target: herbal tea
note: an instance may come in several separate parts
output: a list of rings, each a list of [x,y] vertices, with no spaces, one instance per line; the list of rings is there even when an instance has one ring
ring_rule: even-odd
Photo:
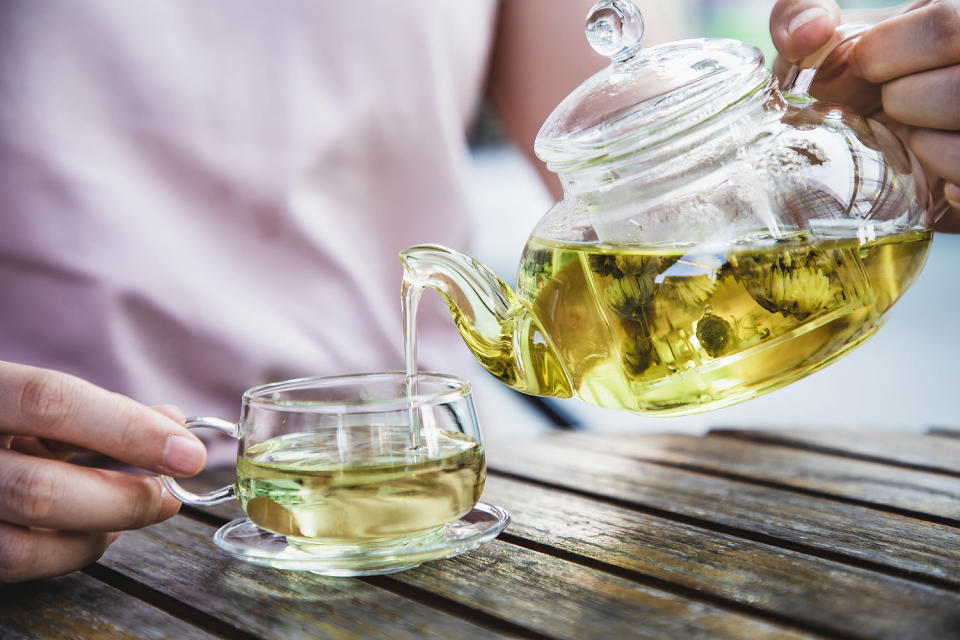
[[[237,460],[237,495],[243,509],[256,525],[271,532],[316,543],[361,544],[431,532],[471,511],[482,491],[485,477],[484,449],[467,435],[440,430],[435,447],[410,449],[410,427],[367,427],[380,433],[371,434],[361,428],[289,434],[251,446]],[[346,447],[338,446],[338,438],[349,440],[353,429],[364,432]]]
[[[454,292],[446,291],[443,279],[421,280],[419,286],[436,286],[446,297],[465,342],[485,368],[507,384],[527,393],[565,397],[575,395],[600,406],[663,414],[685,414],[729,405],[780,387],[827,365],[867,339],[879,326],[883,315],[911,284],[923,266],[932,234],[919,230],[860,243],[857,238],[815,239],[801,232],[786,238],[757,237],[740,241],[723,250],[710,252],[697,247],[629,247],[592,243],[564,244],[532,237],[521,262],[516,295],[502,281],[495,290],[499,308],[495,322],[481,315],[477,304],[467,313],[461,312]],[[432,273],[413,263],[414,254],[407,252],[407,267]]]

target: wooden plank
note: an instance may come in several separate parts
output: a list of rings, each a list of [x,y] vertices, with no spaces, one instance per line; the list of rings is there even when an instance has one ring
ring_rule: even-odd
[[[710,437],[732,437],[758,442],[771,443],[885,463],[893,463],[908,467],[960,476],[960,442],[945,441],[905,432],[836,430],[749,430],[724,428],[711,430]]]
[[[444,629],[439,610],[424,614],[422,604],[370,586],[364,580],[324,578],[305,573],[276,571],[221,558],[210,560],[218,551],[205,547],[213,530],[208,526],[179,517],[170,522],[127,535],[112,546],[127,545],[105,556],[103,564],[217,615],[237,627],[267,637],[466,637],[464,633],[481,634],[473,637],[499,637],[487,630]],[[410,571],[379,578],[431,593],[551,638],[578,638],[620,631],[634,633],[634,637],[661,638],[681,633],[689,638],[806,638],[814,635],[685,598],[569,562],[503,543],[492,543],[456,558],[427,564]],[[392,596],[400,603],[391,605],[389,626],[373,630],[385,596]],[[644,631],[638,635],[634,627],[644,619]],[[405,625],[413,626],[408,634],[401,633]],[[329,594],[335,589],[349,593]]]
[[[845,637],[897,638],[908,637],[948,638],[951,623],[944,613],[960,608],[960,594],[824,559],[717,532],[501,477],[490,476],[483,499],[509,508],[514,519],[508,533],[523,537],[538,547],[546,546],[577,555],[646,576],[770,614],[770,618]],[[393,578],[443,593],[441,588],[418,580],[429,566]],[[944,562],[939,538],[929,542],[937,562]],[[960,546],[954,544],[950,565],[960,560]],[[210,486],[221,486],[223,477],[207,479]],[[497,592],[515,593],[509,586],[495,585]],[[469,593],[464,593],[468,606],[479,606]],[[495,602],[486,610],[504,613]],[[948,530],[960,544],[960,532]],[[225,517],[236,515],[232,508]]]
[[[607,638],[784,638],[815,637],[809,634],[644,585],[603,571],[496,540],[468,553],[443,561],[427,563],[413,570],[391,575],[394,580],[453,599],[472,608],[513,621],[539,634],[558,639]]]
[[[550,438],[556,443],[572,449],[597,451],[647,461],[675,464],[700,471],[763,481],[769,483],[933,516],[960,524],[960,478],[779,446],[719,437],[700,437],[684,435],[653,435],[637,437],[615,437],[578,433]]]
[[[506,478],[489,476],[483,499],[511,510],[512,521],[509,533],[537,543],[636,572],[773,613],[783,619],[800,621],[843,635],[877,638],[945,638],[960,633],[948,614],[960,609],[960,592],[933,588],[895,577],[646,514],[634,510]]]
[[[676,636],[713,638],[732,637],[805,637],[805,633],[711,605],[689,601],[681,597],[597,570],[558,560],[547,555],[496,543],[449,560],[431,563],[410,571],[392,575],[387,579],[449,598],[467,607],[510,620],[534,632],[557,638],[608,637],[624,636],[659,638]],[[221,470],[206,473],[193,482],[197,490],[205,491],[223,485],[231,472]],[[204,510],[223,519],[234,519],[239,510],[234,501]],[[644,616],[644,631],[638,632],[636,628],[637,616]],[[578,591],[575,585],[590,584],[585,592]]]
[[[246,632],[266,638],[294,639],[307,638],[402,638],[509,637],[431,607],[418,603],[357,579],[325,578],[304,572],[292,572],[257,566],[232,559],[214,546],[211,540],[215,528],[180,515],[164,523],[126,534],[113,544],[101,560],[101,564],[163,593],[204,611]]]
[[[490,469],[613,500],[627,507],[760,541],[893,567],[911,574],[929,576],[948,585],[960,586],[960,529],[826,499],[644,462],[561,445],[557,438],[529,442],[488,446],[488,464]]]
[[[73,573],[65,576],[33,582],[0,587],[0,634],[4,640],[34,639],[57,640],[128,640],[173,638],[210,639],[215,637],[192,625],[82,573]]]

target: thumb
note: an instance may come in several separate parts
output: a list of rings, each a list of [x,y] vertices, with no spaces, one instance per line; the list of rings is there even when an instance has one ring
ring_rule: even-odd
[[[799,60],[815,52],[828,42],[840,22],[840,11],[834,0],[778,0],[772,10],[770,20],[770,31],[774,46],[782,57],[791,62]]]

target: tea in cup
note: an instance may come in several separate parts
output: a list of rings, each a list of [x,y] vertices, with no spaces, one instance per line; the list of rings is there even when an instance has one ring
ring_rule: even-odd
[[[272,566],[313,570],[330,575],[363,575],[395,571],[469,549],[496,536],[506,525],[509,517],[499,508],[478,504],[485,480],[485,456],[469,383],[449,375],[421,373],[412,381],[401,372],[393,372],[291,380],[259,386],[244,393],[240,421],[235,424],[215,418],[191,418],[187,428],[210,427],[238,438],[236,484],[204,495],[188,493],[171,478],[163,478],[171,493],[186,504],[204,506],[236,498],[248,517],[225,525],[214,538],[218,545],[240,558]]]

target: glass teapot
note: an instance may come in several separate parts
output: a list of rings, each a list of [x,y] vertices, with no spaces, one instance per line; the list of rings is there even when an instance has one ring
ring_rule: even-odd
[[[437,245],[419,245],[402,252],[406,296],[430,287],[440,290],[468,347],[489,372],[513,388],[531,394],[581,399],[602,406],[652,414],[687,414],[726,406],[781,387],[837,360],[870,337],[921,270],[929,248],[934,212],[925,180],[897,138],[879,122],[813,99],[806,93],[818,66],[837,45],[863,28],[837,33],[832,44],[795,68],[782,93],[755,46],[728,39],[694,39],[641,49],[642,21],[638,9],[627,0],[598,2],[587,17],[587,39],[611,64],[584,82],[557,106],[536,136],[535,151],[560,178],[565,195],[534,228],[522,256],[515,292],[488,269],[465,253]]]

